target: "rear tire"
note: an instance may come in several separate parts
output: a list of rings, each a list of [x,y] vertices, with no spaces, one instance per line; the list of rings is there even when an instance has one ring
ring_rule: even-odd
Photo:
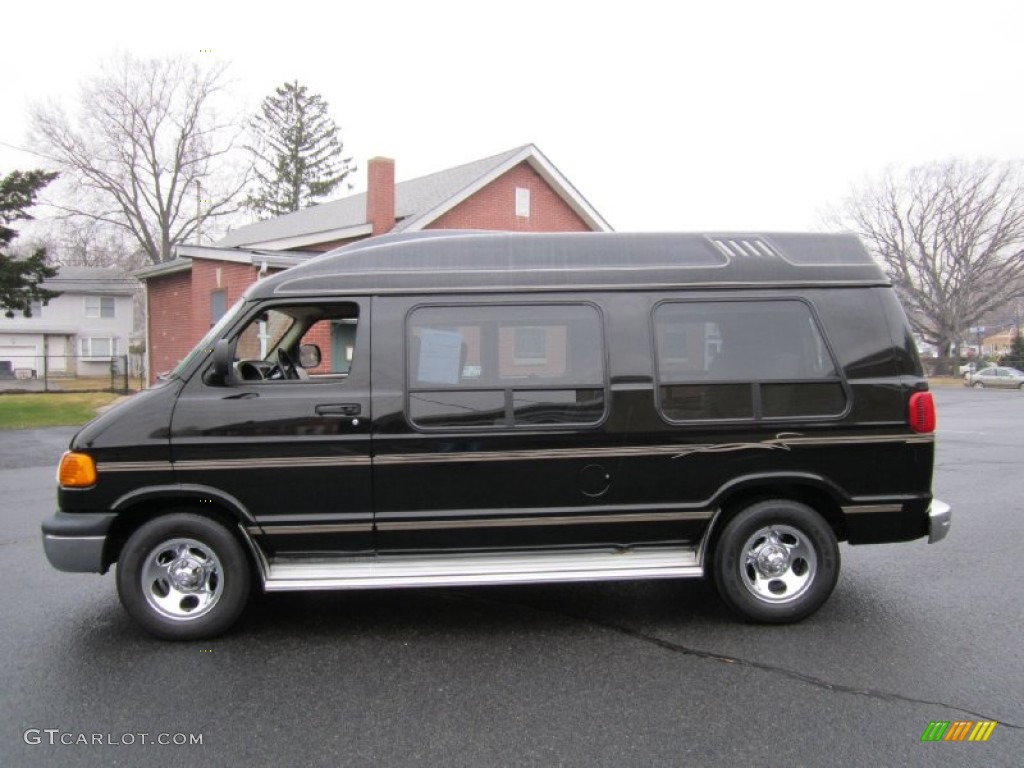
[[[735,612],[748,620],[766,623],[782,623],[799,621],[817,611],[828,599],[837,583],[840,567],[840,558],[836,536],[826,521],[810,507],[790,500],[778,499],[757,503],[745,509],[728,522],[715,548],[712,566],[715,584],[724,602]]]
[[[149,633],[163,639],[185,640],[210,638],[222,633],[231,627],[244,609],[250,594],[251,580],[249,565],[241,544],[224,526],[211,519],[191,513],[174,513],[157,518],[143,525],[129,538],[121,552],[116,572],[119,597],[128,614]]]

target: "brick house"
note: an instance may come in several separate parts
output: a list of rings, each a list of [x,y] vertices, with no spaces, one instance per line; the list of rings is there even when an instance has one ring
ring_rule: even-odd
[[[1013,343],[1017,335],[1017,328],[1014,326],[994,334],[987,336],[982,340],[981,347],[981,351],[983,355],[991,357],[997,357],[1007,355],[1011,352]]]
[[[378,157],[368,161],[367,191],[239,228],[211,246],[178,245],[174,260],[135,272],[146,286],[146,341],[149,381],[175,365],[226,309],[260,276],[293,266],[324,251],[382,234],[438,229],[472,229],[532,232],[567,231],[611,231],[610,225],[533,144],[418,178],[396,183],[394,160]],[[326,331],[322,347],[336,367],[343,364],[346,328],[340,327]]]

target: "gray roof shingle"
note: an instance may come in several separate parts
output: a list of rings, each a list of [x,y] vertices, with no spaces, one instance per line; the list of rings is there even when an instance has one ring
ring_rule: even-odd
[[[81,267],[60,266],[57,276],[43,282],[42,288],[66,293],[132,295],[139,282],[117,268]]]
[[[366,193],[359,193],[333,201],[320,204],[291,213],[245,226],[231,232],[216,243],[217,247],[227,248],[244,246],[284,238],[302,236],[348,227],[358,226],[366,223]],[[525,145],[495,155],[414,179],[395,184],[395,212],[398,222],[393,231],[403,231],[403,220],[410,220],[438,206],[503,164],[530,145]]]

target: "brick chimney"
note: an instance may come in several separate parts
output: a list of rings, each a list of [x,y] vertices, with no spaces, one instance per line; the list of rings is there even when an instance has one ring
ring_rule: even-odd
[[[372,236],[388,233],[395,225],[395,161],[389,158],[381,157],[373,157],[368,162],[368,182],[366,202],[366,221],[372,225]]]

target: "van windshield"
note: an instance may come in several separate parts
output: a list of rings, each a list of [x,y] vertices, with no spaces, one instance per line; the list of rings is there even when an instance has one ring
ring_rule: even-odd
[[[234,321],[245,303],[245,299],[241,298],[218,320],[195,346],[174,368],[167,376],[171,378],[179,377],[192,361],[196,359],[200,354],[210,351],[216,340],[221,336],[224,329]]]

